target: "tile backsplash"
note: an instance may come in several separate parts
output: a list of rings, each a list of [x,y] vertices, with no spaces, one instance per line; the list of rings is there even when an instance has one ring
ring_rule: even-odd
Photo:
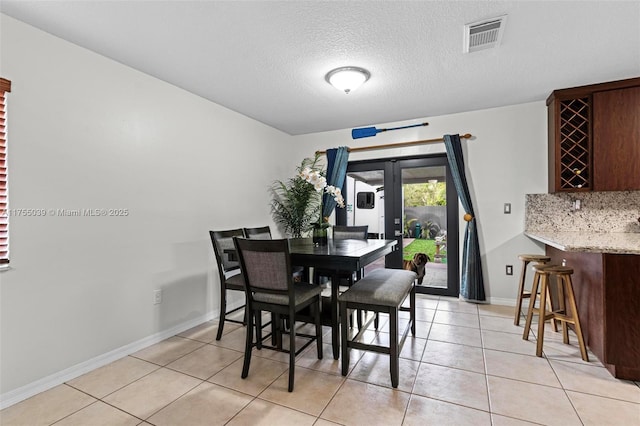
[[[605,192],[587,192],[540,194],[526,194],[525,230],[529,232],[534,231],[556,232],[571,231],[598,232],[640,232],[640,191],[609,191]]]

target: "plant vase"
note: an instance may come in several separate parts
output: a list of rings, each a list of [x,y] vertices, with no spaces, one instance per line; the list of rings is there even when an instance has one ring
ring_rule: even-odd
[[[313,242],[315,246],[326,246],[328,243],[328,227],[323,224],[316,224],[313,229],[312,238],[313,236]]]

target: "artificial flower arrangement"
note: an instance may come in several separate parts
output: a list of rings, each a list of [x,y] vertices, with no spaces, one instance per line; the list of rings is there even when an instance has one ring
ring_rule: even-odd
[[[272,187],[273,199],[271,205],[271,209],[274,220],[285,232],[295,238],[299,238],[310,231],[320,228],[325,229],[329,227],[328,217],[322,217],[322,200],[324,192],[330,194],[334,199],[339,207],[344,208],[344,200],[340,188],[327,184],[324,168],[320,161],[321,156],[317,155],[313,158],[305,158],[297,169],[296,175],[285,183],[277,180]]]

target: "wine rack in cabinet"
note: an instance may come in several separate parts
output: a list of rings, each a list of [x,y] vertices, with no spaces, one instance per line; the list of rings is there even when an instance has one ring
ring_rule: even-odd
[[[591,173],[590,103],[589,97],[559,101],[559,131],[560,135],[559,142],[559,190],[591,189],[591,183],[590,179]]]

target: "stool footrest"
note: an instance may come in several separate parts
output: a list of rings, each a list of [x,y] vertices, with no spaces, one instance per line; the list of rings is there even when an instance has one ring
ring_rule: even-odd
[[[565,313],[565,311],[554,311],[552,315],[554,319],[568,323],[573,324],[575,324],[575,320],[573,316],[570,316]]]

